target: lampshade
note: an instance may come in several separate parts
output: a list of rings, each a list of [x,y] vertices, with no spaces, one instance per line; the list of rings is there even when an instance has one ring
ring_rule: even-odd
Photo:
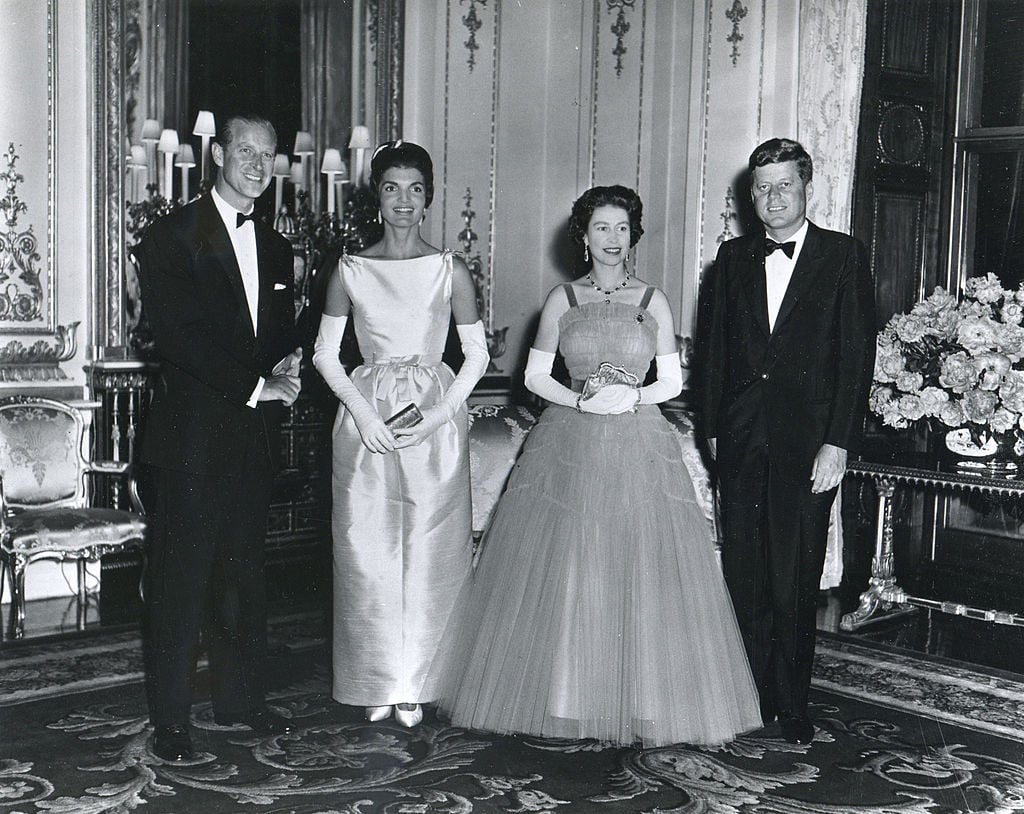
[[[302,169],[302,165],[298,162],[294,162],[291,164],[289,177],[292,182],[296,184],[302,184],[304,181]]]
[[[211,111],[205,110],[200,110],[198,114],[192,131],[194,135],[216,137],[216,128],[214,115]]]
[[[161,133],[161,127],[159,122],[154,119],[145,119],[141,132],[141,140],[146,141],[155,142],[159,140]]]
[[[372,147],[368,127],[359,125],[353,127],[352,133],[348,147],[351,149],[369,149]]]
[[[329,148],[325,150],[321,167],[321,172],[327,174],[346,173],[345,165],[342,161],[339,149]]]
[[[312,155],[314,152],[313,142],[311,134],[306,131],[300,131],[296,132],[295,145],[292,153],[299,156],[304,155]]]
[[[279,177],[289,177],[291,169],[289,159],[286,154],[276,154],[273,171],[273,175]]]
[[[178,156],[175,162],[175,166],[180,167],[195,167],[196,163],[194,157],[192,146],[188,144],[183,144],[179,146]]]
[[[178,136],[176,130],[164,128],[160,135],[157,148],[160,152],[169,153],[177,153],[179,145]]]
[[[128,162],[128,167],[141,168],[147,168],[148,164],[145,149],[142,145],[132,145],[130,149],[130,156]]]

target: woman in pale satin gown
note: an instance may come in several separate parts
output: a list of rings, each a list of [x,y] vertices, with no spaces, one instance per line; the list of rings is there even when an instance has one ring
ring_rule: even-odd
[[[434,192],[430,155],[419,145],[400,141],[379,146],[371,161],[370,189],[377,195],[385,236],[359,256],[344,256],[328,284],[324,311],[314,353],[314,364],[341,402],[333,430],[333,529],[334,583],[333,698],[339,702],[364,707],[369,721],[383,720],[393,713],[400,724],[412,727],[422,719],[422,703],[434,701],[436,689],[427,679],[427,668],[435,656],[458,591],[471,565],[472,547],[467,398],[490,361],[472,279],[462,257],[430,246],[419,233]],[[363,363],[348,376],[339,359],[342,335],[351,314]],[[457,376],[440,360],[453,316],[465,358]],[[400,429],[389,427],[385,420],[413,403],[423,412],[420,423]]]
[[[656,405],[681,393],[681,372],[672,314],[665,294],[632,275],[625,258],[642,233],[640,199],[633,190],[615,186],[589,189],[574,205],[568,231],[589,267],[587,275],[553,289],[546,300],[525,373],[526,386],[550,403],[529,435],[495,511],[465,596],[432,670],[441,676],[438,709],[456,725],[477,729],[653,747],[676,743],[720,744],[761,726],[758,698],[710,532],[672,427]],[[583,384],[605,362],[633,375],[634,383],[609,383],[590,396]],[[569,388],[551,376],[556,350],[562,354],[571,379]],[[658,379],[642,387],[653,359]]]

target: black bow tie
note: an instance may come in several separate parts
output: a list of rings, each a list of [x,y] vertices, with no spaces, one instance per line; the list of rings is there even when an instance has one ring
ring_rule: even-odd
[[[764,253],[766,257],[770,255],[776,250],[781,249],[788,258],[792,258],[795,250],[796,242],[792,241],[783,243],[779,243],[767,237],[764,243]]]
[[[240,227],[247,221],[251,221],[255,222],[255,217],[253,212],[247,215],[239,212],[236,219],[236,228]]]

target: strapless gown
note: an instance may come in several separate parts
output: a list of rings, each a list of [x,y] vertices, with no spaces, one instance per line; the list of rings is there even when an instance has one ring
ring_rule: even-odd
[[[700,508],[674,432],[657,406],[643,406],[634,414],[598,416],[551,404],[530,433],[497,506],[476,567],[463,592],[455,622],[445,636],[453,641],[433,667],[441,677],[439,712],[455,725],[491,731],[656,746],[674,743],[718,744],[761,725],[758,699],[705,515]],[[603,361],[621,365],[643,380],[656,350],[656,321],[644,308],[616,303],[588,303],[570,308],[560,322],[560,350],[577,385]]]
[[[436,690],[427,683],[427,667],[434,659],[457,594],[471,567],[472,543],[467,409],[463,408],[421,445],[382,455],[367,451],[349,413],[341,406],[333,428],[333,698],[342,703],[366,706],[433,701]],[[352,321],[364,364],[352,371],[352,382],[385,419],[412,401],[423,408],[438,402],[454,379],[454,374],[441,360],[451,320],[452,254],[444,253],[407,260],[383,260],[347,256],[340,265],[341,278],[352,305]]]

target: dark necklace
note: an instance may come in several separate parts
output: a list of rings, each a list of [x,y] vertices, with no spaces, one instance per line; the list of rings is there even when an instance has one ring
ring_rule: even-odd
[[[610,296],[617,291],[626,287],[631,279],[631,274],[627,271],[625,277],[621,283],[608,290],[601,288],[595,281],[589,272],[586,277],[592,287],[596,290],[605,295],[604,303],[610,303],[611,301]]]

